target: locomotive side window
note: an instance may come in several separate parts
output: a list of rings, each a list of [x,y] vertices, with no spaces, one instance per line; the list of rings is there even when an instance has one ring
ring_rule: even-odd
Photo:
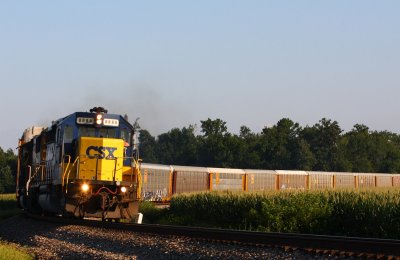
[[[35,140],[35,153],[39,153],[40,151],[41,142],[42,136],[40,136],[36,139]]]
[[[64,148],[63,148],[65,156],[66,155],[72,155],[72,150],[73,132],[73,127],[68,125],[67,124],[64,128],[63,140],[64,144]],[[67,163],[68,161],[66,156],[66,158],[65,157]]]
[[[50,131],[47,134],[46,143],[54,143],[56,140],[56,127],[52,127]]]
[[[125,142],[130,143],[130,135],[131,135],[130,131],[129,131],[126,129],[122,129],[121,132],[121,137],[119,137],[125,141]]]
[[[124,140],[124,157],[131,157],[132,155],[132,149],[127,149],[127,145],[128,147],[130,143],[131,133],[128,129],[124,128],[125,129],[121,129],[120,134],[120,138]],[[131,159],[128,159],[128,158],[124,160],[124,166],[128,166],[132,164]]]
[[[57,128],[56,139],[58,141],[56,141],[59,145],[62,141],[61,128],[59,128],[61,127]]]
[[[73,130],[72,126],[66,126],[64,129],[64,143],[71,143],[73,139]]]

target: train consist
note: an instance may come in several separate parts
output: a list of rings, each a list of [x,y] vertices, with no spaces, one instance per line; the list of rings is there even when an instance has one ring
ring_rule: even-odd
[[[304,190],[329,189],[350,189],[384,187],[400,187],[400,174],[360,173],[330,172],[302,171],[276,170],[260,170],[198,167],[167,165],[150,164],[142,163],[140,167],[142,175],[142,196],[143,200],[159,202],[165,202],[169,201],[172,195],[191,192],[210,191],[240,191],[255,192],[273,190],[295,189]]]
[[[134,127],[122,116],[108,113],[103,107],[96,107],[87,112],[77,112],[53,122],[49,128],[33,127],[26,130],[19,141],[18,154],[17,185],[17,198],[20,206],[25,209],[34,213],[59,214],[81,218],[86,217],[93,217],[105,220],[135,219],[138,214],[138,206],[141,190],[140,170],[134,147]]]
[[[205,191],[238,191],[255,192],[273,190],[296,189],[304,190],[327,189],[387,187],[400,187],[400,174],[360,173],[302,171],[237,169],[150,164],[140,162],[134,141],[135,128],[121,115],[109,114],[103,107],[96,107],[87,112],[77,112],[53,122],[49,128],[33,127],[26,130],[19,141],[18,153],[17,186],[16,194],[20,207],[35,213],[56,214],[78,217],[94,217],[106,220],[135,219],[138,215],[139,200],[162,202],[169,201],[174,194]]]

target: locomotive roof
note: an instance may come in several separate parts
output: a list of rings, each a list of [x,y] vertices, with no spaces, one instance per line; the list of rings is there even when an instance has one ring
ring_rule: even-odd
[[[79,117],[89,117],[94,115],[96,113],[90,112],[75,112],[73,113],[68,115],[62,118],[56,120],[52,122],[51,126],[64,124],[65,123],[75,123],[76,118]],[[124,124],[126,124],[131,127],[133,127],[131,123],[128,121],[122,116],[118,114],[114,114],[104,113],[105,117],[106,118],[113,119],[117,119],[124,122]]]

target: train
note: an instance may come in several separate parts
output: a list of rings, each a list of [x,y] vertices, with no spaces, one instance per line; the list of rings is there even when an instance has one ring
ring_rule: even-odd
[[[59,215],[78,218],[100,218],[105,221],[119,221],[124,218],[134,222],[139,215],[138,209],[141,193],[141,176],[135,141],[135,128],[130,124],[125,116],[110,114],[104,107],[95,107],[86,112],[75,112],[55,121],[48,127],[31,127],[25,130],[19,140],[16,181],[16,195],[19,206],[27,211],[37,214]]]
[[[139,157],[136,130],[124,115],[110,114],[102,107],[95,107],[86,112],[76,112],[55,121],[48,127],[30,127],[24,131],[19,142],[16,181],[16,195],[19,206],[29,212],[41,214],[55,214],[69,217],[84,218],[90,217],[114,221],[126,220],[140,222],[139,201],[169,202],[173,195],[193,192],[222,191],[260,192],[274,190],[356,189],[382,187],[400,187],[400,174],[332,172],[288,170],[237,169],[155,164],[143,163]]]
[[[262,192],[276,190],[301,190],[340,189],[386,188],[391,188],[400,187],[400,174],[368,173],[338,172],[305,171],[295,170],[275,170],[241,169],[201,167],[173,165],[168,165],[141,163],[140,167],[142,175],[142,192],[141,196],[143,200],[152,201],[158,203],[163,202],[168,203],[173,195],[185,193],[215,191]]]

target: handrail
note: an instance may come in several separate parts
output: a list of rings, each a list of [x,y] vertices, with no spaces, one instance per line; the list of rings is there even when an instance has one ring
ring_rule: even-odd
[[[44,172],[46,165],[45,166],[46,161],[41,161],[40,165],[39,166],[41,169],[41,182],[45,181],[44,180]]]
[[[134,157],[133,160],[135,164],[135,170],[137,174],[137,199],[140,199],[141,195],[142,185],[142,177],[140,167],[140,165],[139,165],[141,161],[140,159],[136,160]]]
[[[66,195],[67,194],[67,190],[68,184],[69,175],[72,169],[79,159],[81,157],[77,156],[68,172],[66,180],[65,191]]]
[[[64,172],[62,178],[62,187],[64,187],[64,181],[65,175],[69,166],[71,160],[71,156],[69,155],[65,155],[62,157],[68,157],[68,163],[66,169],[65,167],[65,171],[64,169],[65,163],[63,158],[63,162],[62,165]]]
[[[31,168],[33,168],[29,165],[27,166],[28,170],[28,174],[29,172],[28,176],[29,176],[28,180],[26,184],[26,194],[28,197],[29,193],[29,187],[31,179]]]
[[[117,166],[118,158],[114,158],[113,160],[115,160],[114,169],[113,177],[113,181],[115,181],[115,178],[117,170]]]
[[[27,165],[29,175],[28,173],[28,177],[29,176],[28,180],[26,184],[26,194],[28,197],[29,193],[29,187],[31,182],[38,174],[41,169],[43,170],[40,172],[43,172],[44,165],[39,164],[39,166],[37,167],[35,167],[35,171],[33,175],[32,174],[32,167],[31,165]],[[42,180],[43,179],[39,180],[42,181]]]

